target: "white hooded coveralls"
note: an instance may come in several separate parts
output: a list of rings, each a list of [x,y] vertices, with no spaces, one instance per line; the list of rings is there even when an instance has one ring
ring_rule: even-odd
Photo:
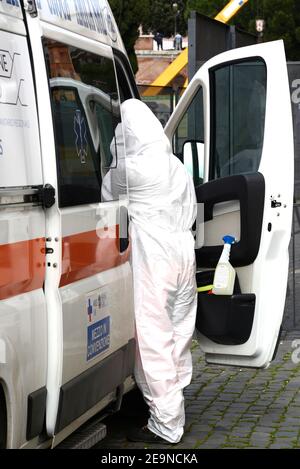
[[[150,410],[148,428],[154,433],[173,443],[180,441],[185,423],[183,388],[191,382],[192,366],[190,348],[195,322],[197,302],[196,291],[194,241],[191,229],[196,217],[196,199],[192,178],[182,163],[172,153],[169,142],[159,121],[145,104],[138,100],[131,99],[124,102],[121,107],[126,154],[126,165],[129,193],[130,238],[131,240],[137,347],[135,374],[136,381],[142,392]],[[120,129],[117,128],[116,137],[120,136]],[[116,142],[120,152],[120,142]]]

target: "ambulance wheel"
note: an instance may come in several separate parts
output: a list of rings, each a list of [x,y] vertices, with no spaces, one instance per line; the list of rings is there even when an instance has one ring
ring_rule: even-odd
[[[4,449],[6,448],[7,438],[7,415],[5,397],[2,387],[0,387],[0,449]]]

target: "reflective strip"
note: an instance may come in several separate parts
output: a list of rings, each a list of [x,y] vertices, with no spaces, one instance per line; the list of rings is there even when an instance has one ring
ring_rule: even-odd
[[[37,239],[23,241],[9,244],[0,245],[0,300],[2,300],[41,288],[43,286],[45,275],[45,238],[35,238]]]
[[[207,292],[211,290],[212,290],[213,286],[214,285],[207,285],[205,286],[199,287],[197,288],[197,292],[201,293],[202,292]]]
[[[63,237],[62,244],[62,273],[60,281],[60,287],[67,285],[79,280],[89,277],[118,266],[126,262],[129,258],[129,248],[122,255],[119,250],[119,225],[105,229],[95,230]]]
[[[129,249],[124,253],[121,254],[119,250],[119,226],[111,227],[106,230],[91,231],[63,237],[62,254],[62,273],[60,281],[60,287],[91,276],[118,266],[126,262],[129,258]],[[43,287],[45,275],[45,238],[36,238],[36,239],[7,244],[0,245],[0,301],[8,298],[38,289]]]

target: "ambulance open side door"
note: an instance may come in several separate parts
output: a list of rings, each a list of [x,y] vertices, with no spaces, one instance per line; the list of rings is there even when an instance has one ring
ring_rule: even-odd
[[[167,136],[173,141],[175,153],[188,167],[194,179],[199,210],[203,207],[204,223],[197,223],[198,239],[196,245],[197,273],[197,285],[201,286],[212,283],[214,271],[223,248],[222,236],[229,234],[235,236],[237,242],[232,246],[230,263],[236,268],[237,278],[232,296],[220,296],[199,292],[196,326],[201,347],[205,354],[207,362],[250,367],[266,367],[272,359],[278,338],[285,304],[289,258],[288,249],[290,237],[293,205],[294,163],[292,119],[288,79],[284,46],[281,40],[228,51],[213,58],[203,65],[193,79],[180,101],[165,129]],[[201,225],[203,229],[202,240],[199,245]]]
[[[113,51],[106,37],[89,35],[89,29],[77,24],[74,3],[70,2],[73,21],[62,21],[52,14],[47,2],[43,2],[37,16],[26,15],[36,79],[36,90],[41,141],[43,173],[46,181],[55,188],[55,203],[46,213],[46,272],[44,285],[48,316],[48,354],[47,377],[46,428],[48,436],[54,437],[52,445],[57,445],[86,421],[110,404],[117,406],[124,391],[132,388],[135,350],[132,273],[129,261],[129,251],[126,236],[121,240],[122,227],[119,214],[122,208],[127,196],[126,168],[115,146],[115,130],[121,119],[119,98]],[[115,187],[116,171],[123,183],[121,194]],[[80,13],[87,6],[89,2],[81,2]]]

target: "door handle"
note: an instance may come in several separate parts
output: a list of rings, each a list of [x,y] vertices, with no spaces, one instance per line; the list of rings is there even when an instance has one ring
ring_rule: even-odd
[[[119,249],[120,253],[122,253],[126,251],[128,247],[129,243],[129,217],[127,207],[123,206],[122,205],[119,209]]]
[[[272,199],[271,202],[271,208],[277,208],[282,206],[282,203],[277,201],[277,200]]]

